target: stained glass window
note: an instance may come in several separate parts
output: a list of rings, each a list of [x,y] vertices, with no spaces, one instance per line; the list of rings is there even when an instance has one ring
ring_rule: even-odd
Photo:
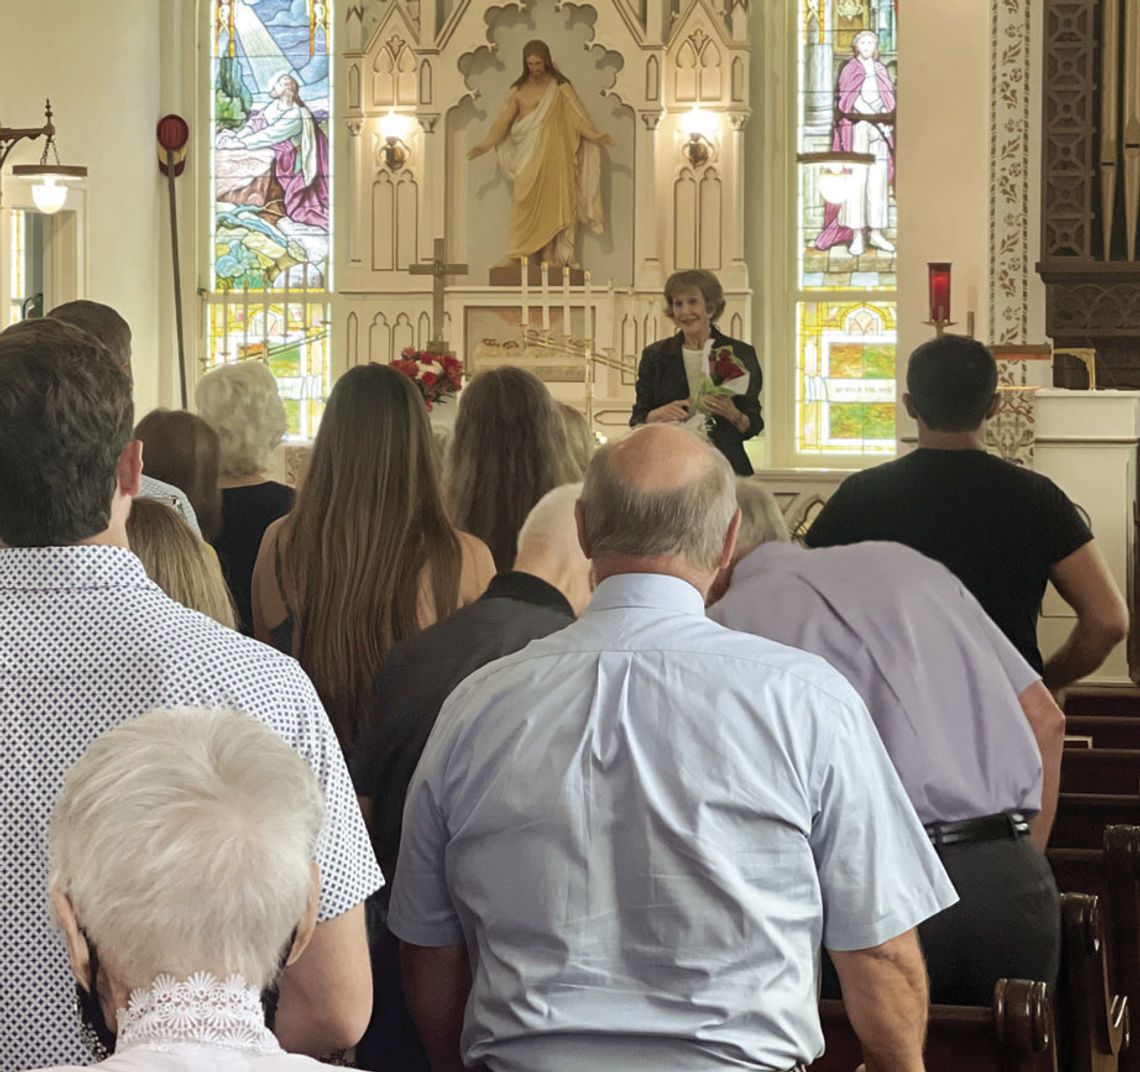
[[[207,367],[242,360],[265,360],[277,379],[289,415],[291,435],[313,436],[331,381],[329,336],[331,187],[330,154],[330,5],[317,0],[214,0],[210,5],[212,135],[207,349]]]
[[[799,152],[814,154],[861,154],[863,163],[804,163],[798,166],[796,346],[796,453],[820,455],[883,455],[895,450],[895,317],[897,213],[894,191],[898,0],[800,0],[798,6]]]

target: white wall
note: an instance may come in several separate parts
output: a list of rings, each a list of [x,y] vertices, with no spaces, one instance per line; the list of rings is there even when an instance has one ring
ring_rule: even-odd
[[[62,163],[87,165],[87,293],[79,295],[111,304],[121,311],[133,328],[137,412],[141,415],[159,403],[160,365],[164,359],[159,335],[160,305],[169,286],[169,263],[159,259],[160,234],[166,225],[155,153],[154,128],[158,118],[160,71],[159,23],[160,3],[153,0],[37,0],[33,5],[5,1],[0,3],[0,119],[5,125],[23,127],[42,125],[44,97],[51,97]],[[38,162],[44,141],[18,145],[5,168],[5,194],[14,190],[10,164]]]

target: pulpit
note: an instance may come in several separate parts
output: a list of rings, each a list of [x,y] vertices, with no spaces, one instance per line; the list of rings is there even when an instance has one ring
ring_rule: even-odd
[[[1098,545],[1128,604],[1132,621],[1128,640],[1117,647],[1099,669],[1084,681],[1090,685],[1127,684],[1140,678],[1140,651],[1137,647],[1137,488],[1140,441],[1140,391],[1043,389],[1036,392],[1035,454],[1034,469],[1055,481],[1087,515]],[[1047,590],[1038,631],[1042,654],[1047,658],[1066,638],[1076,620],[1071,609],[1050,586]]]

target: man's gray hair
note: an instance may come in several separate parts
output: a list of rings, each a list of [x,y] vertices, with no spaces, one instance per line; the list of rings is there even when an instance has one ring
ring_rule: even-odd
[[[530,511],[520,531],[518,539],[518,557],[525,557],[530,551],[545,551],[553,554],[561,560],[572,562],[586,562],[578,540],[575,516],[575,504],[581,495],[583,483],[563,484],[544,495]]]
[[[733,472],[727,460],[712,445],[700,444],[707,453],[708,470],[687,484],[673,488],[645,490],[632,486],[612,471],[611,459],[620,442],[602,446],[595,454],[588,469],[581,498],[585,515],[585,527],[593,558],[609,553],[646,557],[675,556],[704,571],[716,571],[723,550],[726,533],[737,508]],[[653,425],[631,433],[639,436]]]
[[[259,360],[249,359],[214,369],[200,380],[194,393],[198,411],[215,429],[219,435],[220,473],[230,476],[251,475],[267,468],[271,454],[287,432],[287,418],[274,377],[266,364]]]
[[[741,521],[734,555],[738,559],[743,557],[762,544],[775,541],[790,542],[791,538],[781,510],[773,495],[752,478],[738,478],[736,482],[736,499],[741,512]]]
[[[80,925],[125,986],[147,986],[161,972],[183,977],[205,970],[222,978],[237,972],[253,987],[264,988],[274,979],[310,897],[314,854],[325,811],[320,790],[310,767],[277,734],[250,716],[236,710],[156,710],[111,729],[96,740],[70,770],[55,805],[50,830],[51,884],[70,899]]]

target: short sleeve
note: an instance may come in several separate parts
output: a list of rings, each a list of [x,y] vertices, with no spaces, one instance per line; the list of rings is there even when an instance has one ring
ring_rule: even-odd
[[[317,846],[316,858],[321,872],[321,890],[318,921],[323,922],[342,914],[382,887],[384,882],[337,737],[311,684],[298,669],[308,695],[301,698],[303,727],[303,738],[295,742],[298,751],[314,770],[324,795],[327,816]]]
[[[1043,518],[1038,530],[1044,543],[1045,559],[1050,566],[1064,559],[1093,539],[1093,533],[1075,505],[1060,487],[1050,480],[1045,479]]]
[[[852,477],[848,477],[839,486],[828,500],[806,533],[803,541],[810,547],[817,548],[844,545],[868,538],[866,534],[859,531],[857,524],[857,493],[852,491]]]
[[[853,704],[835,709],[835,731],[827,759],[818,770],[818,799],[810,839],[820,883],[824,909],[823,945],[830,950],[847,951],[874,947],[912,928],[958,901],[955,892],[906,794],[865,708]]]
[[[403,817],[403,831],[388,916],[388,927],[399,939],[413,944],[431,947],[453,946],[463,942],[463,932],[446,884],[445,855],[448,841],[446,825],[426,769],[430,765],[422,761],[409,789]]]

